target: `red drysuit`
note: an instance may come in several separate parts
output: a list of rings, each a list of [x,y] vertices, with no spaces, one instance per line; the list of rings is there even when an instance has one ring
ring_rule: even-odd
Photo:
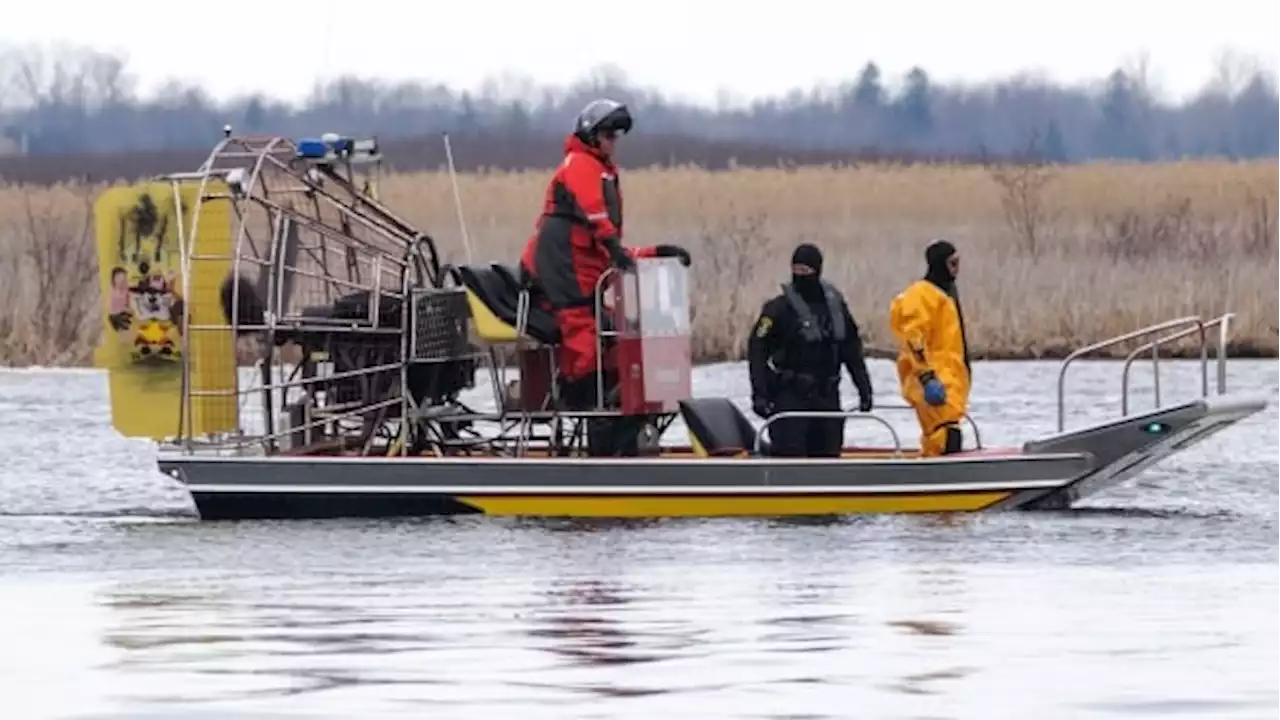
[[[597,331],[594,314],[594,296],[597,280],[612,265],[658,254],[656,247],[626,248],[621,245],[623,203],[620,193],[616,167],[611,160],[572,134],[564,142],[565,158],[548,184],[543,209],[534,234],[528,241],[521,259],[522,268],[535,278],[550,305],[562,337],[557,361],[566,382],[580,380],[595,371]]]

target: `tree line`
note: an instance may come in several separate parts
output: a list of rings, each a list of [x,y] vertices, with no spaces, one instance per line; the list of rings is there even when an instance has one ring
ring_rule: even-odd
[[[723,165],[733,158],[741,164],[838,161],[864,157],[965,157],[1020,154],[1031,147],[1042,160],[1064,163],[1104,158],[1150,161],[1191,157],[1261,158],[1279,155],[1280,115],[1276,78],[1245,59],[1225,55],[1205,88],[1187,101],[1161,101],[1144,63],[1119,68],[1093,83],[1069,86],[1022,74],[977,85],[935,83],[924,68],[914,67],[894,83],[871,61],[839,86],[794,90],[784,96],[712,108],[669,100],[656,90],[636,86],[615,66],[596,67],[569,87],[548,87],[512,74],[493,79],[471,92],[425,81],[394,82],[348,76],[316,84],[305,101],[293,104],[259,94],[218,101],[196,85],[172,81],[150,96],[142,97],[125,58],[88,48],[49,50],[33,47],[0,51],[0,175],[12,180],[44,180],[76,170],[105,176],[183,157],[197,157],[215,143],[226,123],[241,132],[304,136],[330,131],[377,135],[409,153],[404,169],[435,166],[442,154],[428,145],[426,135],[446,131],[470,143],[471,154],[459,153],[460,168],[547,166],[559,157],[558,142],[576,111],[592,98],[604,95],[631,102],[639,118],[629,161],[633,164],[695,162]],[[115,156],[85,160],[88,154]]]

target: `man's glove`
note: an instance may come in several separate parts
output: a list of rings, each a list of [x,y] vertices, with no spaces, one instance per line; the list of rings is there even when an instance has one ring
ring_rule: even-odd
[[[763,419],[768,419],[772,413],[772,403],[761,397],[753,398],[752,408],[756,415]]]
[[[871,412],[873,408],[872,393],[859,394],[859,411],[864,413]]]
[[[945,388],[932,371],[927,371],[920,376],[920,380],[923,386],[924,392],[924,398],[927,403],[932,406],[940,406],[946,403],[946,393]]]
[[[615,236],[604,239],[603,242],[608,251],[613,264],[620,272],[628,272],[634,269],[635,265],[634,261],[622,246],[619,238]]]
[[[655,246],[655,255],[658,257],[677,257],[683,267],[689,267],[691,263],[691,256],[684,248],[674,245],[663,244]]]

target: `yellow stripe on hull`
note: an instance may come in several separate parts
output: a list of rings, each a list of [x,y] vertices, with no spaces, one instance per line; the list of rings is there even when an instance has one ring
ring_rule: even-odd
[[[490,515],[577,517],[685,517],[826,515],[868,513],[949,512],[978,511],[1008,497],[1010,492],[988,492],[923,494],[834,495],[702,496],[628,495],[575,496],[571,495],[504,495],[458,496],[459,500]]]

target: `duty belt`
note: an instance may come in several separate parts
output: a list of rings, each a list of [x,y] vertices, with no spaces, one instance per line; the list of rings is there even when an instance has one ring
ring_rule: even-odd
[[[818,394],[834,392],[838,389],[840,378],[839,374],[820,378],[810,373],[800,373],[790,370],[783,370],[778,372],[778,378],[782,389],[790,390],[803,397],[811,397]]]

